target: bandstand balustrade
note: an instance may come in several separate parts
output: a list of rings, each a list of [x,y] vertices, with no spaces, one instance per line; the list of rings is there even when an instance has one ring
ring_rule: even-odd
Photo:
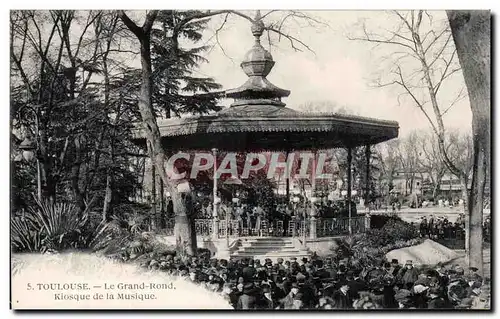
[[[349,234],[349,218],[344,217],[338,218],[316,218],[314,221],[308,218],[305,222],[302,220],[295,220],[287,221],[279,220],[269,221],[265,220],[261,221],[260,228],[256,228],[255,223],[250,227],[245,223],[233,219],[229,220],[229,228],[226,220],[219,220],[215,224],[213,218],[207,219],[195,219],[195,229],[197,236],[209,238],[226,238],[226,231],[229,238],[246,237],[266,237],[270,236],[277,237],[296,237],[300,238],[304,237],[304,231],[306,237],[312,239],[322,237],[329,237],[340,236]],[[351,218],[352,234],[363,233],[369,226],[369,216],[359,216]],[[175,223],[175,219],[169,219],[165,223],[166,227],[162,232],[168,236],[173,235]],[[316,231],[311,234],[311,225],[315,225]],[[217,235],[214,234],[214,225],[217,225]]]

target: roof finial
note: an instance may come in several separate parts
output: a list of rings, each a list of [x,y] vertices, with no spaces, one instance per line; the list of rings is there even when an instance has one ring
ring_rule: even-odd
[[[257,10],[256,13],[251,29],[252,33],[256,39],[256,42],[260,43],[260,38],[263,33],[265,27],[261,17],[260,10]]]
[[[254,20],[257,21],[261,20],[261,15],[260,10],[256,10],[256,14]]]

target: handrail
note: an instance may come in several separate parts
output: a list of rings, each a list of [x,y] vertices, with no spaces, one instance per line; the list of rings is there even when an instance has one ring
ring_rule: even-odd
[[[302,237],[305,231],[308,238],[311,233],[311,220],[295,220],[289,221],[279,220],[275,220],[271,222],[266,220],[261,221],[260,227],[254,224],[251,228],[246,225],[246,221],[240,221],[232,219],[229,222],[229,227],[226,226],[226,220],[220,220],[215,224],[213,218],[207,218],[203,219],[194,219],[196,236],[207,237],[212,237],[214,229],[214,225],[217,225],[217,238],[226,238],[226,230],[229,231],[229,237],[266,236],[289,237]],[[317,237],[330,237],[334,236],[345,235],[349,233],[349,218],[341,217],[343,218],[319,218],[315,219]],[[351,217],[351,222],[353,233],[361,233],[365,231],[365,216]],[[166,220],[163,233],[167,235],[173,235],[173,231],[176,221],[172,218]]]

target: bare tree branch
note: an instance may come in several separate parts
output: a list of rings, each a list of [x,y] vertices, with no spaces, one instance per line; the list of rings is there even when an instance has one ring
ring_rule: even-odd
[[[441,116],[443,116],[457,103],[463,99],[467,96],[467,93],[464,87],[462,87],[460,91],[456,97],[450,104],[441,114]]]
[[[405,47],[409,49],[413,52],[417,53],[416,49],[412,48],[410,45],[400,42],[394,40],[380,39],[373,38],[373,36],[370,36],[366,28],[366,24],[364,22],[363,25],[363,29],[364,37],[352,37],[348,36],[348,40],[361,41],[370,42],[375,43],[388,44],[400,46]]]

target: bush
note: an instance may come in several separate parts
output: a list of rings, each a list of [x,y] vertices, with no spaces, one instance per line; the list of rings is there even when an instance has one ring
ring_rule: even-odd
[[[365,233],[369,239],[371,247],[382,247],[393,244],[399,241],[407,241],[419,237],[419,230],[413,225],[403,221],[399,217],[392,219],[388,219],[384,226],[379,229],[370,229]]]
[[[380,264],[385,258],[385,254],[392,250],[420,244],[423,240],[419,236],[419,231],[414,225],[407,223],[398,218],[387,219],[387,221],[381,229],[371,229],[364,233],[337,240],[337,247],[335,250],[335,259],[340,260],[346,258],[353,260],[362,267],[366,267]]]
[[[380,215],[371,215],[370,218],[370,225],[371,229],[379,229],[383,228],[385,224],[386,224],[390,221],[398,221],[403,222],[403,221],[399,216],[395,215],[382,214]]]
[[[81,213],[75,205],[64,203],[52,203],[35,199],[36,207],[30,207],[24,216],[11,218],[11,242],[13,250],[17,252],[44,252],[50,250],[61,250],[71,248],[87,248],[90,239],[88,230],[92,233],[99,228],[93,227],[88,227],[88,209],[90,205],[87,206],[87,210]]]

